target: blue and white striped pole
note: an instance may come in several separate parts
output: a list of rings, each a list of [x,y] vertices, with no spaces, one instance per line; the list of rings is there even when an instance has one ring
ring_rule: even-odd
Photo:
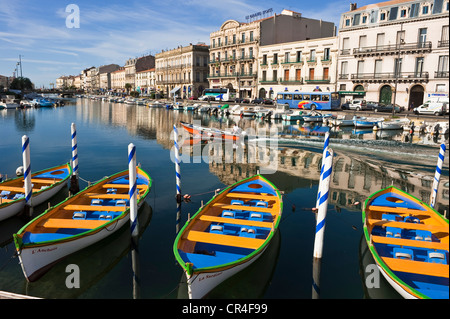
[[[25,207],[25,213],[27,210],[30,217],[32,214],[32,191],[31,174],[30,151],[29,143],[29,139],[25,134],[22,138],[22,152],[24,172],[24,177],[25,199],[26,202]]]
[[[444,143],[442,143],[440,147],[440,150],[434,178],[432,191],[430,199],[430,205],[433,209],[434,207],[436,202],[437,194],[438,187],[441,174],[442,166],[443,164],[446,147]]]
[[[130,213],[130,220],[131,234],[133,238],[137,238],[138,234],[138,230],[137,207],[137,196],[136,173],[136,148],[133,143],[130,143],[128,147],[128,154],[129,176],[129,191]]]
[[[177,142],[178,138],[178,132],[176,127],[175,125],[173,126],[174,130],[174,137],[175,155],[175,159],[176,181],[176,189],[177,193],[176,198],[177,204],[176,225],[176,232],[178,235],[180,223],[181,217],[181,181],[180,168],[180,164],[179,147]]]
[[[319,205],[317,213],[316,229],[315,233],[314,250],[313,254],[314,258],[322,258],[323,243],[325,227],[325,220],[327,212],[327,208],[329,195],[329,188],[332,170],[333,151],[330,147],[327,152],[324,161],[325,162],[324,171],[321,176],[322,180],[320,192]]]
[[[328,152],[329,144],[329,132],[326,132],[325,134],[324,143],[322,160],[321,171],[319,181],[318,194],[316,204],[316,208],[320,207],[319,206],[320,190],[321,192],[322,177],[324,170],[326,154],[327,150]]]
[[[70,191],[73,195],[79,191],[78,172],[78,166],[77,141],[76,126],[73,122],[71,125],[71,129],[72,151],[72,163],[73,173],[70,182]]]
[[[72,161],[73,175],[77,176],[78,174],[78,163],[77,146],[76,127],[75,123],[71,123],[71,129],[72,149]]]

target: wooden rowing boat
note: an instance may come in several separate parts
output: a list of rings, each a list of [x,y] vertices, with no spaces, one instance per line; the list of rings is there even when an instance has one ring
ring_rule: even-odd
[[[67,181],[72,174],[72,169],[69,163],[67,163],[62,165],[39,171],[31,174],[32,191],[31,204],[33,207],[43,203],[53,196],[65,186]],[[18,214],[23,211],[26,203],[25,198],[24,177],[19,177],[1,182],[0,184],[0,221],[4,220]]]
[[[110,235],[129,222],[129,189],[128,170],[127,170],[105,178],[81,191],[55,206],[50,208],[27,224],[13,236],[23,272],[28,281],[35,281],[40,277],[54,264],[61,259]],[[137,167],[138,208],[142,205],[151,187],[151,177],[143,170]]]
[[[370,250],[379,269],[386,279],[404,298],[437,299],[449,299],[449,221],[443,217],[436,211],[418,199],[392,186],[372,194],[365,202],[363,212],[364,234]]]
[[[208,139],[213,138],[227,139],[235,141],[239,139],[240,138],[240,134],[235,134],[235,133],[217,129],[213,128],[208,128],[184,122],[180,122],[184,129],[193,135],[199,135],[206,136]]]
[[[232,185],[214,197],[204,206],[200,208],[191,220],[187,222],[178,235],[173,246],[174,254],[178,262],[186,273],[189,298],[194,299],[201,298],[219,284],[254,262],[266,249],[278,228],[282,212],[282,198],[277,188],[269,181],[260,175],[255,175]]]

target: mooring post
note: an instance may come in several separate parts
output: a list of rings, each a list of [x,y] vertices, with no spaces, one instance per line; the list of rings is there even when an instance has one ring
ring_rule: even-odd
[[[25,199],[26,203],[25,206],[24,211],[30,218],[32,215],[32,194],[31,173],[30,152],[29,139],[25,134],[22,138],[22,152],[24,172],[24,177]]]
[[[75,194],[79,191],[78,170],[78,163],[77,146],[76,127],[75,123],[71,123],[71,129],[72,151],[72,165],[73,173],[71,177],[70,183],[70,187],[69,189],[71,194]]]
[[[440,147],[440,151],[438,156],[438,160],[436,168],[435,173],[430,200],[430,205],[433,209],[434,208],[436,201],[437,196],[437,192],[443,164],[446,147],[444,143],[442,143]]]
[[[180,223],[181,217],[181,203],[182,199],[181,192],[181,184],[180,163],[179,148],[177,140],[178,140],[178,132],[176,126],[177,125],[173,125],[174,130],[174,134],[173,136],[174,140],[175,152],[175,164],[176,186],[176,200],[177,204],[176,223],[176,232],[178,235]]]
[[[322,258],[323,243],[325,227],[325,220],[327,212],[327,208],[329,195],[329,186],[331,177],[332,169],[333,150],[330,147],[326,153],[324,171],[321,176],[322,180],[320,192],[319,205],[317,213],[316,228],[315,234],[314,249],[314,258]]]
[[[316,204],[316,208],[320,207],[319,206],[319,203],[320,193],[322,181],[322,177],[324,170],[325,163],[326,153],[329,147],[329,132],[326,132],[325,134],[323,151],[322,160],[321,171],[319,181],[318,194]]]
[[[137,238],[138,234],[138,230],[137,207],[137,197],[136,174],[136,148],[133,143],[130,143],[128,147],[128,153],[129,175],[129,190],[130,212],[130,222],[131,232],[132,238]]]

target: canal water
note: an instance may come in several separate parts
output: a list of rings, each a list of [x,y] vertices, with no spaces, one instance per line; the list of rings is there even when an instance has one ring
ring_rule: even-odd
[[[127,226],[111,237],[62,260],[36,282],[28,283],[22,273],[12,240],[12,235],[27,222],[18,216],[0,223],[0,290],[45,298],[141,298],[164,299],[185,298],[187,294],[184,276],[174,257],[172,248],[176,233],[175,169],[173,161],[173,124],[183,133],[179,121],[194,122],[217,128],[231,128],[235,122],[249,134],[248,142],[227,146],[222,144],[180,141],[182,154],[181,173],[182,193],[191,195],[191,201],[182,203],[182,224],[214,195],[215,191],[260,171],[283,192],[284,209],[278,233],[265,253],[255,264],[225,282],[210,293],[209,298],[311,299],[312,295],[315,216],[312,210],[317,195],[323,144],[323,131],[318,127],[301,124],[271,123],[236,117],[224,117],[132,105],[77,99],[63,107],[16,110],[0,110],[0,173],[12,177],[22,164],[21,137],[26,134],[30,138],[31,170],[35,171],[65,163],[71,159],[71,122],[77,126],[80,183],[81,189],[105,176],[127,169],[127,148],[129,143],[136,145],[137,161],[153,178],[153,186],[144,206],[139,212],[140,238],[137,249],[131,248],[129,230]],[[362,238],[361,205],[368,196],[381,188],[394,185],[427,202],[429,198],[441,140],[434,140],[425,136],[405,137],[402,132],[363,132],[347,129],[331,131],[330,146],[335,152],[323,252],[319,278],[320,298],[400,298],[380,276],[377,288],[369,288],[366,282],[371,274],[373,261]],[[449,190],[448,156],[446,156],[438,194],[436,208],[442,213],[448,208]],[[70,273],[65,268],[73,263],[80,268],[80,288],[67,288],[66,281]],[[49,202],[52,206],[67,197],[67,187]],[[49,204],[44,204],[34,210],[35,215],[42,213]],[[133,266],[137,266],[137,281],[133,281]]]

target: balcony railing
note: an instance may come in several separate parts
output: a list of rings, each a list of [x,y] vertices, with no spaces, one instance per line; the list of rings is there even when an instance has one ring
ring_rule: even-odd
[[[382,82],[404,82],[402,83],[409,82],[416,82],[421,81],[428,82],[429,76],[429,72],[403,72],[397,73],[394,72],[390,73],[363,73],[351,74],[351,80],[355,82],[369,82],[373,83]]]
[[[434,77],[437,78],[448,78],[449,76],[449,71],[435,71],[435,73]]]
[[[247,77],[256,77],[257,75],[257,73],[253,73],[237,72],[231,72],[227,73],[222,73],[210,74],[209,73],[208,78],[235,78],[240,77],[238,78]]]
[[[416,52],[422,52],[431,51],[432,45],[431,41],[425,41],[427,42],[411,43],[399,44],[385,45],[381,45],[368,47],[354,48],[353,51],[353,55],[358,56],[370,55],[389,54],[394,54],[399,52],[403,53]]]
[[[438,47],[449,47],[449,41],[448,39],[446,40],[442,40],[438,41]]]
[[[305,82],[308,83],[330,83],[330,77],[316,76],[318,77],[309,77],[305,78]]]

